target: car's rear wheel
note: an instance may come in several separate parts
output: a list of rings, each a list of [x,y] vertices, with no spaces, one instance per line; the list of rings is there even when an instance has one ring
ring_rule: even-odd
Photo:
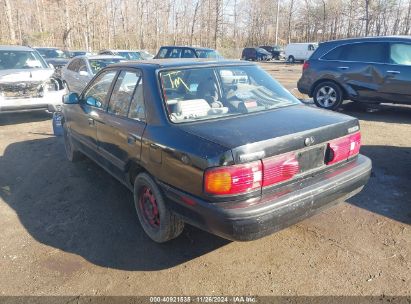
[[[294,56],[290,55],[288,58],[288,62],[293,63],[295,62],[295,60]]]
[[[144,231],[153,241],[160,243],[166,242],[179,236],[182,232],[184,228],[184,222],[169,209],[164,200],[163,195],[153,179],[147,173],[140,173],[136,178],[134,184],[134,200],[135,206],[139,220]]]
[[[343,93],[340,87],[336,84],[332,82],[323,82],[317,85],[313,93],[313,98],[316,105],[321,108],[332,110],[336,110],[341,104],[343,100]]]
[[[63,124],[63,133],[65,150],[67,159],[72,162],[75,162],[80,160],[84,157],[83,156],[80,151],[76,150],[73,144],[71,136],[65,124]]]

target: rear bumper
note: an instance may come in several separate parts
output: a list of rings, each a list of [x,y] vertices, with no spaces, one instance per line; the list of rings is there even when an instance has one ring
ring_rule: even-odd
[[[357,194],[367,182],[371,171],[371,160],[360,154],[355,160],[328,171],[313,178],[301,180],[295,183],[281,187],[272,192],[263,195],[258,199],[236,202],[210,203],[188,195],[166,185],[161,184],[163,190],[175,213],[182,217],[184,221],[199,228],[228,239],[239,241],[247,241],[260,238],[278,231],[315,214],[326,208]]]
[[[298,91],[303,94],[309,95],[309,97],[313,97],[311,95],[311,82],[307,81],[303,76],[298,80],[297,85]]]
[[[54,92],[48,92],[45,96],[41,97],[31,98],[16,98],[10,99],[0,98],[0,113],[11,112],[19,112],[39,110],[47,110],[53,112],[61,110],[62,102],[62,98],[66,90],[61,90]]]

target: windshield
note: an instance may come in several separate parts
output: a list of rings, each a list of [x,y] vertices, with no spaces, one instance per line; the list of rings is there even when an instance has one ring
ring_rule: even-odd
[[[0,51],[0,70],[11,69],[27,69],[44,68],[48,68],[47,64],[44,61],[38,53],[34,51],[9,51]]]
[[[196,51],[198,58],[208,58],[221,59],[222,57],[217,51],[213,50],[208,50],[196,49]]]
[[[57,49],[37,49],[37,50],[44,58],[51,59],[68,59],[69,57],[66,53],[61,50]]]
[[[117,63],[125,60],[117,58],[113,58],[111,59],[90,59],[89,62],[91,69],[93,74],[95,74],[100,70],[105,67],[111,64]]]
[[[141,57],[145,60],[148,60],[153,58],[155,56],[145,51],[141,51],[143,52],[140,52]]]
[[[175,123],[180,123],[198,120],[205,120],[234,115],[246,115],[253,112],[259,112],[299,103],[300,102],[267,73],[257,66],[226,66],[213,68],[197,68],[160,71],[160,77],[164,99],[170,120]]]
[[[140,54],[141,53],[129,51],[124,51],[126,52],[118,52],[118,55],[123,57],[129,60],[141,60],[142,58]]]

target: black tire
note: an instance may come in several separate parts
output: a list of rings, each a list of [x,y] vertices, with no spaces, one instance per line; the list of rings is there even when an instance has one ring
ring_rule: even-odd
[[[326,81],[318,84],[315,88],[313,94],[313,98],[316,105],[321,108],[331,110],[337,110],[341,105],[343,101],[343,92],[340,86],[333,82]]]
[[[289,56],[287,61],[291,63],[295,63],[295,57],[291,55]]]
[[[63,124],[63,134],[65,150],[67,159],[72,162],[76,162],[81,160],[82,158],[83,160],[83,155],[80,151],[76,150],[74,145],[73,144],[71,136],[69,131],[66,126],[66,124]]]
[[[153,179],[146,173],[140,173],[136,178],[134,184],[134,202],[138,217],[141,225],[146,234],[154,241],[158,243],[163,243],[178,237],[182,232],[184,228],[184,222],[169,209],[164,200],[162,193]]]

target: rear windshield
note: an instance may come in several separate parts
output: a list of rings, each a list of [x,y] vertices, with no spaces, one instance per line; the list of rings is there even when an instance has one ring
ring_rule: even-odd
[[[175,123],[181,123],[199,120],[206,120],[235,115],[246,115],[253,112],[259,112],[301,103],[268,74],[259,67],[255,66],[223,66],[225,67],[178,69],[161,71],[159,75],[165,104],[170,120]]]
[[[89,62],[93,74],[95,74],[100,70],[105,67],[111,64],[117,63],[121,61],[126,61],[118,58],[112,58],[110,59],[90,59]]]
[[[11,69],[27,69],[44,68],[48,68],[47,64],[44,61],[38,53],[34,51],[12,51],[2,50],[0,53],[0,70]]]

